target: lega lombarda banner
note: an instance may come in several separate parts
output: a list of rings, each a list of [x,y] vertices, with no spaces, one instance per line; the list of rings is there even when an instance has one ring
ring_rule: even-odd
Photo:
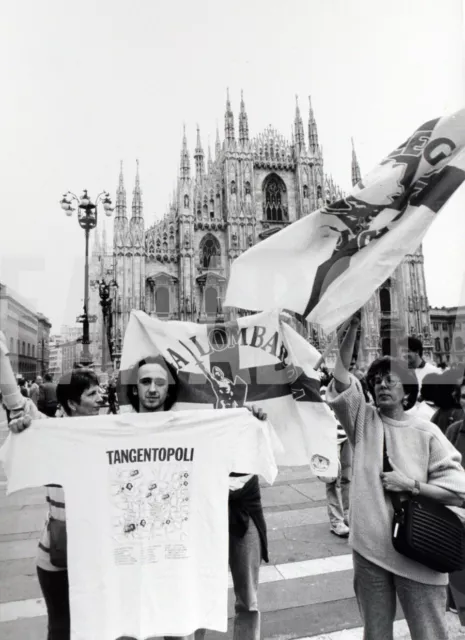
[[[172,410],[216,408],[221,409],[255,405],[266,413],[283,446],[282,451],[276,454],[277,464],[284,466],[309,465],[314,473],[320,476],[337,476],[337,450],[336,423],[332,413],[319,395],[319,376],[313,368],[320,355],[309,343],[280,318],[279,312],[275,311],[252,315],[224,324],[200,324],[177,321],[161,321],[140,311],[132,311],[125,337],[121,365],[121,380],[124,387],[134,376],[133,368],[144,358],[161,355],[175,368],[177,380],[177,400]]]

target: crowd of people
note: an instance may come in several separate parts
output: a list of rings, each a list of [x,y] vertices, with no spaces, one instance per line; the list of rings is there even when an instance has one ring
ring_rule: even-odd
[[[339,462],[339,476],[325,479],[330,532],[348,540],[353,551],[354,589],[364,626],[365,640],[392,639],[397,597],[401,603],[413,640],[447,640],[446,609],[459,612],[461,620],[465,625],[465,571],[452,574],[448,590],[448,577],[394,551],[391,536],[393,509],[389,494],[419,495],[452,507],[461,507],[465,500],[465,474],[461,463],[465,454],[465,381],[463,369],[457,367],[441,369],[424,360],[422,342],[413,336],[396,345],[397,353],[378,358],[366,370],[358,368],[353,358],[359,319],[354,317],[341,344],[334,371],[322,369],[320,393],[336,415]],[[234,640],[260,640],[260,613],[258,605],[258,580],[261,561],[268,562],[266,524],[262,509],[258,476],[234,473],[230,480],[229,513],[229,560],[235,595]],[[40,538],[37,559],[37,573],[48,611],[48,640],[69,640],[70,628],[66,550],[59,548],[66,525],[65,499],[61,487],[54,485],[46,487],[50,518]],[[66,416],[94,416],[100,413],[103,395],[97,376],[91,369],[77,368],[54,385],[47,377],[30,386],[26,408],[8,416],[10,429],[17,434],[27,427],[32,419],[54,416],[52,401],[61,408]],[[177,387],[176,371],[161,357],[147,357],[136,364],[125,379],[119,381],[118,395],[121,403],[140,413],[170,410],[176,401]],[[116,382],[111,380],[106,394],[113,413],[119,411]],[[383,469],[383,442],[389,458],[391,472]],[[198,630],[185,640],[203,640],[206,630]],[[254,407],[252,411],[257,419],[267,419],[262,410]]]

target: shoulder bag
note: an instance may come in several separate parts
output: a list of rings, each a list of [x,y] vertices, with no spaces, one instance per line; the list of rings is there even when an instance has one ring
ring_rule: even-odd
[[[67,540],[66,521],[60,520],[49,516],[48,527],[50,542],[49,549],[50,557],[50,561],[53,566],[64,569],[67,568]]]
[[[389,492],[394,511],[392,527],[392,541],[395,551],[436,571],[442,573],[451,573],[465,568],[465,530],[459,517],[444,505],[433,500],[418,496],[413,496],[401,501],[399,493]],[[383,433],[383,472],[391,472],[392,468],[387,454],[385,438]]]

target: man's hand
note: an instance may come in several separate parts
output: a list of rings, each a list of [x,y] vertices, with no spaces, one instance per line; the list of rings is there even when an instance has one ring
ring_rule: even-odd
[[[263,410],[254,405],[250,406],[252,407],[246,406],[246,408],[250,411],[252,412],[253,416],[262,421],[266,421],[267,419],[267,414],[263,412]]]
[[[9,412],[8,423],[8,427],[11,432],[16,434],[20,433],[26,429],[31,425],[32,419],[36,419],[42,417],[42,415],[37,409],[34,403],[30,399],[26,399],[26,402],[23,408]]]

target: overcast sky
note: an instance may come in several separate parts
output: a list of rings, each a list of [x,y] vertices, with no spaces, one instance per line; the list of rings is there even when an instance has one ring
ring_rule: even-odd
[[[465,106],[464,25],[461,0],[260,0],[189,0],[165,2],[154,0],[82,0],[78,3],[60,0],[14,0],[0,8],[0,178],[1,182],[0,279],[33,301],[36,307],[51,318],[55,332],[63,322],[71,323],[82,309],[84,235],[75,218],[67,218],[58,204],[63,192],[88,190],[93,197],[105,188],[115,195],[121,159],[130,202],[138,157],[147,226],[165,212],[178,172],[183,125],[185,121],[191,151],[195,145],[195,129],[198,122],[205,149],[214,143],[217,122],[223,137],[226,90],[228,86],[236,121],[242,88],[252,137],[271,124],[290,139],[297,93],[306,127],[309,93],[312,98],[327,170],[346,191],[350,188],[351,135],[354,139],[363,174],[408,136],[422,122]],[[465,190],[463,186],[435,221],[424,244],[428,292],[431,305],[459,304],[464,272]]]

